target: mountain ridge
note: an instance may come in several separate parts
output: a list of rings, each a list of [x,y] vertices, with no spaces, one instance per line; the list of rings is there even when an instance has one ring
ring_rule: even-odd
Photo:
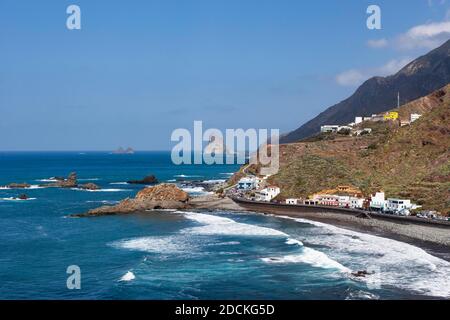
[[[320,125],[335,124],[340,125],[352,122],[356,116],[368,116],[390,110],[397,106],[397,95],[400,91],[402,105],[429,94],[443,87],[450,82],[450,39],[443,44],[443,45],[416,59],[408,64],[395,74],[387,77],[373,77],[367,80],[348,98],[328,108],[317,116],[304,124],[297,129],[288,133],[280,138],[280,143],[290,143],[295,142],[313,135],[320,131]]]

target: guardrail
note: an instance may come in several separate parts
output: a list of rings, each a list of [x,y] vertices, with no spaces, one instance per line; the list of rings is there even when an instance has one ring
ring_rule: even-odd
[[[289,204],[255,201],[236,197],[232,197],[233,201],[244,206],[246,205],[254,208],[256,207],[274,209],[292,210],[298,209],[303,211],[314,212],[321,212],[325,211],[332,212],[337,212],[345,214],[358,215],[365,215],[371,218],[387,220],[394,220],[400,222],[405,222],[433,226],[446,227],[450,227],[450,221],[444,221],[429,219],[425,219],[409,216],[400,216],[365,210],[317,205],[293,204]]]

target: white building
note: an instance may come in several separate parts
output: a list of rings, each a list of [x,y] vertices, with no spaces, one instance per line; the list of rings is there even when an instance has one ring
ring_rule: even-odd
[[[419,119],[422,115],[420,114],[411,114],[410,117],[410,123],[412,123]]]
[[[338,125],[323,125],[325,126],[321,126],[321,132],[324,133],[328,133],[337,132],[339,130],[340,126]]]
[[[371,197],[370,206],[370,208],[379,211],[384,211],[386,206],[385,193],[383,192],[377,192],[376,194]]]
[[[308,200],[304,200],[303,203],[303,204],[308,205],[319,205],[319,201],[315,199],[306,199]]]
[[[351,197],[350,198],[350,208],[356,209],[360,209],[364,208],[364,200],[363,198]]]
[[[354,122],[356,125],[362,123],[363,121],[363,117],[355,117],[355,121]]]
[[[323,194],[316,194],[313,196],[313,200],[318,201],[316,202],[320,205],[331,206],[339,206],[339,196],[335,195]]]
[[[343,207],[345,208],[350,207],[350,197],[348,196],[338,196],[338,201],[339,207]]]
[[[257,201],[262,201],[269,202],[281,193],[280,188],[275,186],[270,186],[260,191],[256,192],[256,197],[255,197]]]
[[[240,190],[253,190],[259,188],[259,179],[255,177],[246,177],[239,180],[237,188]]]
[[[388,198],[386,202],[386,210],[390,212],[393,212],[398,214],[409,215],[411,209],[417,208],[418,207],[413,204],[412,204],[410,200],[404,199]]]
[[[298,199],[286,199],[286,204],[295,205],[299,204],[298,203]]]

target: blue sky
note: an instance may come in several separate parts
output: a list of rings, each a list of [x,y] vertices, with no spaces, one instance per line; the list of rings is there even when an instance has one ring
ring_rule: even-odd
[[[177,128],[192,128],[194,120],[203,120],[205,128],[277,128],[284,132],[294,129],[333,104],[349,96],[362,81],[373,75],[385,75],[395,72],[404,64],[450,38],[450,0],[343,1],[331,0],[300,1],[228,0],[152,1],[50,0],[44,1],[0,0],[0,150],[111,150],[123,145],[142,150],[168,150],[175,144],[170,141],[171,131]],[[382,11],[382,30],[369,30],[366,26],[366,10],[369,4],[378,4]],[[81,7],[82,30],[66,29],[66,9],[71,3]]]

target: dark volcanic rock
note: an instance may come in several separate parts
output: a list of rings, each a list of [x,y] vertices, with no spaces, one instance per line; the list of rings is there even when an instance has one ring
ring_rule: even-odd
[[[88,183],[86,184],[78,185],[78,188],[85,190],[100,190],[101,188],[97,185],[93,183]]]
[[[154,184],[158,183],[158,182],[157,178],[153,175],[149,175],[140,180],[133,180],[126,182],[129,184]]]
[[[20,194],[18,198],[21,200],[27,200],[28,198],[29,197],[25,194],[21,194],[21,196]]]
[[[174,184],[163,184],[152,187],[148,187],[140,191],[135,198],[128,198],[113,206],[105,206],[90,210],[84,214],[77,214],[72,216],[78,217],[97,216],[105,215],[124,214],[139,212],[142,212],[153,209],[183,209],[188,207],[189,195]]]

